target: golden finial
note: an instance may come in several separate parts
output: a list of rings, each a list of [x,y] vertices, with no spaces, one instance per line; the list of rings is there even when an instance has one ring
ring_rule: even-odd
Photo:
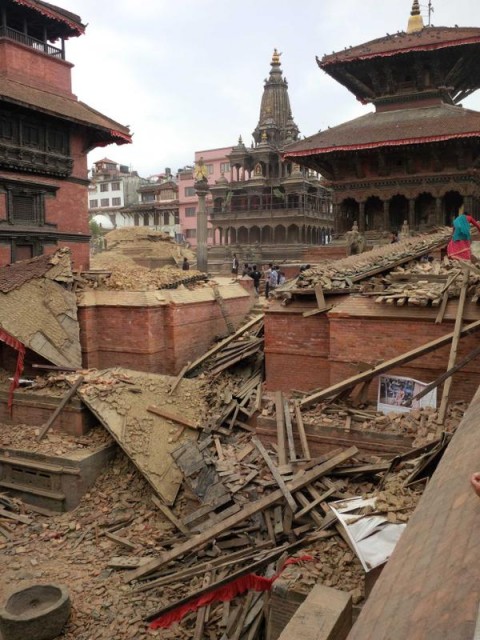
[[[422,18],[420,10],[420,6],[418,0],[413,0],[411,12],[408,23],[407,29],[407,33],[412,33],[420,31],[424,28],[423,18]]]
[[[274,50],[272,57],[272,63],[271,61],[272,66],[274,64],[279,65],[280,63],[280,56],[282,55],[281,51],[280,54],[275,47]]]

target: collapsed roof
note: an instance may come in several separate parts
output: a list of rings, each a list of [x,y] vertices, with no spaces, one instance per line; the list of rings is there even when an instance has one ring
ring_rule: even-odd
[[[19,262],[0,268],[0,327],[27,347],[55,365],[77,368],[81,366],[81,353],[76,295],[69,289],[73,282],[70,249],[60,249],[52,255],[45,255]]]

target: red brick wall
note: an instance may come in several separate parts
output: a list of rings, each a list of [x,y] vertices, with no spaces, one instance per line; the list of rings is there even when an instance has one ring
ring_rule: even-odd
[[[97,307],[79,307],[80,338],[82,347],[82,357],[84,366],[102,368],[118,366],[144,371],[168,373],[165,369],[166,356],[165,337],[165,307],[115,307],[97,306]]]
[[[0,45],[0,73],[12,79],[40,89],[68,95],[72,95],[71,86],[71,72],[72,64],[37,51],[30,47],[17,43],[4,40]]]
[[[83,366],[100,368],[119,366],[145,371],[176,375],[188,361],[193,361],[211,347],[215,338],[227,336],[227,329],[218,304],[214,301],[178,305],[172,304],[155,307],[112,306],[79,307],[80,338],[82,347]],[[237,327],[243,322],[252,305],[252,297],[242,297],[224,301],[233,324]]]
[[[330,379],[328,358],[329,354],[329,326],[328,319],[325,314],[303,318],[303,312],[315,309],[315,304],[309,303],[297,304],[282,308],[278,303],[273,303],[266,315],[265,324],[265,352],[267,389],[272,390],[281,390],[287,392],[293,389],[305,390],[328,385]]]
[[[453,331],[453,322],[444,321],[441,325],[419,320],[362,318],[340,318],[330,317],[330,347],[331,385],[355,373],[359,370],[348,363],[359,362],[377,363],[390,359]],[[389,373],[415,378],[425,382],[431,382],[446,370],[449,357],[450,344],[419,358],[404,366],[395,368]],[[471,399],[480,384],[480,359],[471,361],[461,372],[454,375],[450,397],[454,400]],[[457,361],[464,357],[478,345],[478,333],[461,339],[457,354]],[[374,380],[370,393],[372,400],[376,398],[377,384]]]
[[[210,348],[215,338],[228,336],[228,330],[224,319],[217,303],[212,301],[205,302],[185,305],[169,305],[167,315],[167,342],[166,346],[167,352],[167,373],[177,374],[187,362],[195,360]],[[242,324],[252,305],[251,298],[245,298],[225,299],[225,304],[228,310],[229,317],[236,328]]]
[[[340,317],[321,315],[303,318],[302,312],[307,306],[295,308],[292,304],[282,313],[273,305],[267,313],[265,321],[265,352],[267,389],[287,392],[296,389],[305,391],[334,384],[359,372],[358,363],[377,364],[411,350],[452,331],[454,322],[445,321],[440,325],[416,319],[359,317]],[[404,366],[391,370],[389,374],[410,377],[426,382],[431,382],[446,370],[449,357],[450,346],[448,345],[413,361]],[[480,359],[475,359],[454,376],[450,396],[452,400],[470,400],[480,384]],[[475,334],[461,339],[457,355],[457,362],[478,345],[479,334]],[[369,391],[371,400],[377,400],[378,380],[374,380]],[[442,387],[437,392],[440,399]]]

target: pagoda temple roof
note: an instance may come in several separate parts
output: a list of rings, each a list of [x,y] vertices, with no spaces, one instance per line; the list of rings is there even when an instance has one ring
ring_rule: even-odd
[[[85,25],[81,23],[81,18],[77,15],[69,11],[55,5],[45,2],[42,0],[11,0],[12,3],[32,10],[46,18],[60,23],[66,32],[66,35],[77,36],[83,34],[85,31]]]
[[[31,87],[5,77],[0,76],[0,102],[5,102],[31,109],[65,120],[83,125],[97,133],[97,147],[112,143],[121,144],[132,142],[129,129],[74,98],[55,94]]]
[[[330,65],[370,59],[378,57],[386,57],[413,52],[434,50],[456,46],[480,43],[480,28],[472,27],[436,27],[430,26],[413,33],[401,32],[373,40],[340,52],[324,55],[322,59],[317,59],[318,66],[327,71]]]
[[[282,155],[283,159],[292,159],[335,152],[414,144],[421,144],[473,137],[480,138],[480,112],[469,110],[462,107],[445,104],[440,105],[378,112],[374,112],[320,132],[286,148]]]

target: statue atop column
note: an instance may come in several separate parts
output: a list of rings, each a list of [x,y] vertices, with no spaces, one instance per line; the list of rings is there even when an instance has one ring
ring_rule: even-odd
[[[196,182],[206,182],[208,178],[208,169],[205,163],[203,157],[200,158],[195,165],[194,172],[194,177]]]

